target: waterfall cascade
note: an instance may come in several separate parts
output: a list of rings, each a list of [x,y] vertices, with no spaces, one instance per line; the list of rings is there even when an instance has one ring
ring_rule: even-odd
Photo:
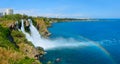
[[[30,23],[30,28],[29,26],[30,32],[30,34],[25,31],[24,26],[24,20],[21,20],[21,25],[22,23],[21,30],[26,36],[27,40],[32,42],[34,45],[34,46],[39,47],[39,46],[44,48],[46,50],[54,48],[63,47],[71,47],[69,48],[81,46],[85,45],[83,46],[88,46],[89,44],[84,43],[76,41],[77,40],[71,39],[67,39],[59,38],[54,40],[44,39],[46,38],[41,38],[41,34],[40,36],[39,32],[33,24],[31,20],[29,18],[28,20]]]

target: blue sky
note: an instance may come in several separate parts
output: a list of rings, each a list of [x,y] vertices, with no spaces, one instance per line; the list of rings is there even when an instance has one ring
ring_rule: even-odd
[[[8,8],[13,8],[15,13],[22,13],[35,16],[42,16],[57,17],[55,16],[60,17],[68,17],[83,18],[120,18],[120,0],[1,0],[0,6],[0,10]]]

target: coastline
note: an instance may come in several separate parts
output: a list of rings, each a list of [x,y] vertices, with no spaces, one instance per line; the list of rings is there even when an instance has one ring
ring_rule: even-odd
[[[44,52],[43,48],[35,48],[32,43],[26,40],[25,35],[19,31],[21,24],[20,22],[21,22],[21,18],[23,18],[25,20],[25,30],[27,30],[29,34],[29,30],[28,28],[30,23],[29,24],[27,20],[28,18],[31,18],[35,27],[36,27],[43,38],[48,38],[49,36],[53,34],[49,32],[48,28],[52,27],[52,25],[53,23],[59,23],[59,22],[94,22],[95,21],[95,22],[98,22],[102,20],[105,20],[105,19],[68,19],[66,20],[66,19],[62,19],[60,18],[60,19],[59,18],[41,18],[41,17],[32,17],[32,18],[31,17],[27,17],[25,16],[25,17],[21,15],[13,15],[13,16],[9,16],[10,15],[6,16],[6,17],[0,18],[0,24],[2,29],[3,28],[3,30],[1,30],[1,34],[0,35],[6,37],[6,38],[0,37],[0,38],[2,38],[1,40],[4,42],[2,44],[0,43],[1,45],[3,45],[3,47],[0,47],[1,50],[3,50],[4,52],[0,52],[0,53],[7,53],[8,52],[9,53],[11,52],[11,54],[14,54],[14,52],[12,52],[11,51],[9,52],[9,50],[11,50],[11,48],[13,48],[12,51],[15,51],[17,54],[22,56],[22,59],[21,58],[17,58],[20,59],[21,61],[19,61],[19,62],[22,62],[23,61],[23,59],[27,61],[35,62],[40,60],[38,60],[37,56],[39,57],[39,55],[44,55],[46,53]],[[11,36],[8,39],[7,36],[11,34]],[[13,60],[13,62],[18,62],[16,60]],[[17,52],[16,49],[19,50],[20,52]],[[9,45],[6,44],[7,42],[10,42],[10,43],[8,43]],[[9,58],[6,59],[7,61],[9,61]],[[18,46],[19,48],[16,47],[14,46]],[[18,25],[16,21],[18,21]],[[15,17],[16,19],[13,19]],[[6,47],[7,49],[4,49]],[[22,53],[22,54],[19,54],[19,53]],[[26,59],[26,57],[29,57]],[[32,61],[32,58],[34,61]],[[11,44],[12,46],[10,46]],[[35,54],[34,52],[36,52]],[[8,32],[6,33],[6,32]],[[11,39],[12,38],[12,40]],[[21,41],[21,40],[23,40]],[[6,51],[7,50],[7,52]],[[30,52],[30,51],[32,51]],[[22,54],[24,54],[22,55]],[[36,55],[38,55],[36,56]],[[4,31],[5,30],[5,31]],[[3,35],[4,34],[4,35]],[[9,49],[10,48],[10,49]],[[7,56],[7,55],[6,55]],[[37,59],[37,60],[36,59]]]

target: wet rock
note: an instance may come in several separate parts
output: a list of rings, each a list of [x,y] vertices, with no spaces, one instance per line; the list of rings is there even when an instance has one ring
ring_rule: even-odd
[[[15,23],[15,29],[19,29],[19,25],[17,20]]]
[[[39,56],[38,54],[33,57],[37,60],[39,60],[40,54]]]
[[[15,29],[15,25],[16,27],[15,23],[11,23],[9,26],[9,27],[11,30]]]
[[[44,35],[48,36],[47,37],[51,35],[51,32],[50,34],[47,30]]]
[[[40,55],[40,53],[41,55],[44,51],[36,49],[35,47],[31,46],[28,44],[20,43],[19,46],[21,47],[20,50],[29,57],[32,58],[39,59]]]
[[[30,26],[29,20],[28,22],[26,19],[25,24],[25,26],[28,27]]]
[[[14,22],[9,25],[10,30],[15,30],[19,29],[19,25],[18,22]]]
[[[61,60],[62,59],[58,58],[54,61],[56,62],[60,62]]]

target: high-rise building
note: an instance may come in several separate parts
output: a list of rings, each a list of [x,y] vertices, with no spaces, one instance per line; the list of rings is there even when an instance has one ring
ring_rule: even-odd
[[[6,15],[10,15],[13,14],[13,9],[6,9],[5,13]]]

